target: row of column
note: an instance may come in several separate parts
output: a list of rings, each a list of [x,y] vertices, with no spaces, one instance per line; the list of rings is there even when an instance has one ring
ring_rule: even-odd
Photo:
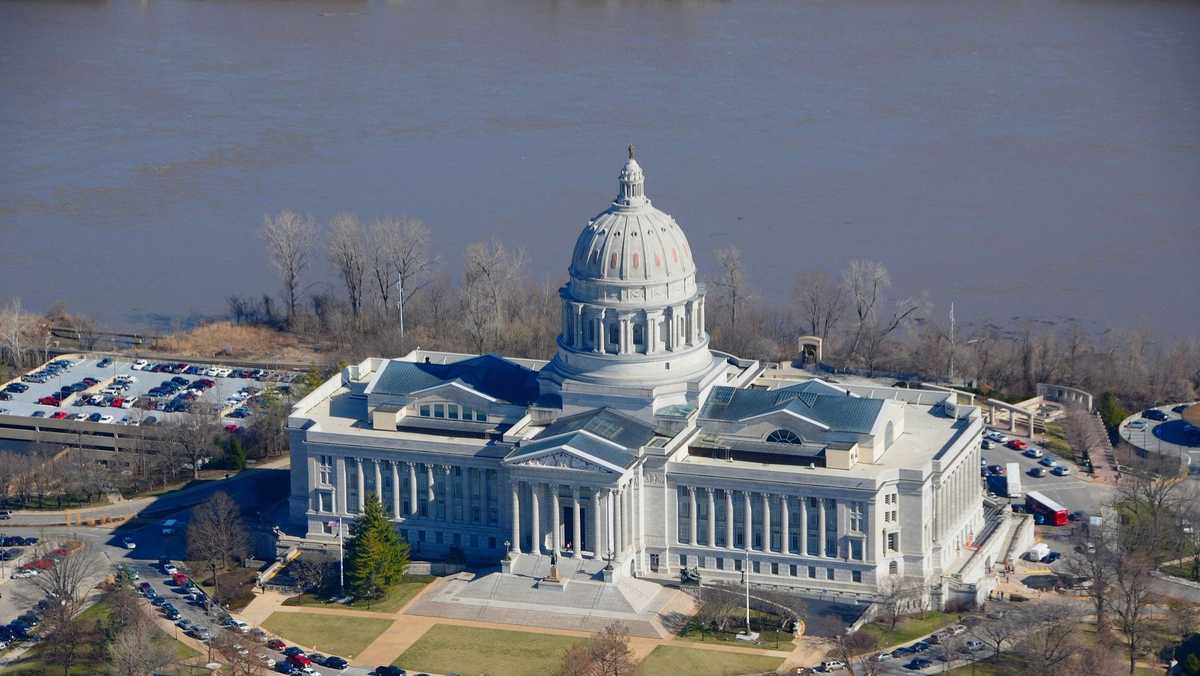
[[[376,490],[382,493],[382,464],[389,464],[392,481],[392,514],[396,517],[402,515],[400,489],[400,475],[402,471],[406,474],[409,484],[407,514],[414,515],[419,511],[418,492],[418,467],[422,468],[427,500],[432,505],[436,500],[435,467],[443,473],[445,480],[449,480],[452,467],[448,465],[437,465],[407,461],[380,459],[371,459],[374,469]],[[353,462],[356,468],[357,490],[357,510],[361,513],[365,508],[366,491],[365,486],[365,473],[363,469],[363,458],[352,456],[338,457],[337,470],[337,479],[338,513],[348,514],[348,483],[346,463]],[[404,470],[399,467],[405,465]]]
[[[838,552],[827,552],[827,511],[825,499],[817,499],[817,550],[809,552],[808,542],[808,502],[806,497],[776,494],[757,493],[762,510],[763,544],[759,551],[774,552],[771,546],[772,500],[778,499],[783,507],[780,511],[781,553],[787,555],[792,554],[790,540],[791,528],[788,501],[794,499],[799,502],[799,531],[798,538],[799,550],[793,553],[807,556],[836,557]],[[735,549],[734,491],[701,487],[685,486],[689,503],[689,540],[692,545],[698,545],[699,525],[696,491],[704,491],[707,499],[707,522],[706,547],[717,547],[716,528],[716,492],[722,493],[725,504],[725,549]],[[742,491],[744,542],[742,548],[747,551],[753,551],[753,507],[752,493]]]
[[[700,297],[677,306],[671,306],[658,310],[617,310],[569,301],[563,303],[563,342],[580,351],[587,350],[597,353],[609,353],[609,326],[615,321],[618,329],[615,354],[647,353],[654,354],[660,351],[658,347],[661,341],[666,351],[674,351],[699,343],[703,335],[704,317],[704,298]],[[638,348],[634,336],[635,326],[642,329],[642,348]],[[589,346],[585,334],[586,323],[591,323],[593,339]],[[660,338],[660,320],[667,330]]]
[[[977,447],[966,455],[943,480],[939,487],[936,531],[940,540],[956,525],[962,515],[973,513],[974,503],[981,498],[982,484],[975,474],[975,468],[979,466],[980,452]]]
[[[601,558],[609,555],[618,556],[632,545],[636,531],[633,506],[633,492],[626,487],[591,487],[591,507],[593,519],[591,553],[593,558]],[[561,485],[556,483],[513,481],[511,491],[512,508],[510,552],[515,555],[523,552],[521,545],[522,530],[521,495],[526,486],[529,491],[529,529],[532,546],[529,553],[543,554],[544,534],[542,523],[542,499],[547,496],[550,503],[551,541],[546,552],[561,556],[563,551],[561,515]],[[570,486],[570,497],[572,509],[572,529],[576,542],[572,543],[576,556],[583,554],[581,543],[585,525],[582,521],[581,486]]]

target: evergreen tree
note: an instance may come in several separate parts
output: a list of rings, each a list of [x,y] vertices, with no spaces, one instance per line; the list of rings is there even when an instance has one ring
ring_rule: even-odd
[[[245,450],[240,440],[237,436],[231,436],[226,448],[226,453],[227,465],[232,469],[243,470],[246,466],[247,458]]]
[[[394,586],[403,580],[409,563],[409,546],[401,538],[384,513],[383,507],[377,495],[367,495],[364,512],[350,525],[350,541],[346,544],[345,558],[348,570],[349,590],[354,597],[368,600],[382,597]]]

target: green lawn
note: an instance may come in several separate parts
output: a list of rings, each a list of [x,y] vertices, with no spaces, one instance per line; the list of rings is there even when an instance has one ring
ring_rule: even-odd
[[[959,622],[960,615],[956,613],[927,612],[922,614],[901,618],[893,631],[887,623],[874,622],[863,626],[862,631],[877,639],[881,649],[894,645],[907,642],[931,633],[945,626]]]
[[[436,624],[393,663],[410,671],[441,673],[455,672],[468,676],[484,674],[503,674],[511,676],[542,676],[556,671],[565,652],[580,639],[572,637],[540,634],[528,632],[497,630]]]
[[[285,640],[294,642],[311,649],[328,654],[335,654],[348,659],[357,655],[391,625],[392,620],[291,612],[275,612],[262,623],[263,628]]]
[[[414,575],[405,577],[404,581],[395,587],[382,599],[370,601],[364,600],[358,600],[340,607],[384,613],[393,613],[401,609],[405,604],[419,593],[422,589],[436,578],[432,576],[424,576]],[[282,605],[305,607],[328,607],[332,605],[316,595],[307,593],[286,599]]]
[[[724,676],[728,674],[758,673],[775,671],[783,662],[782,658],[722,652],[660,645],[642,662],[638,672],[640,676],[653,676],[683,674],[691,676]]]

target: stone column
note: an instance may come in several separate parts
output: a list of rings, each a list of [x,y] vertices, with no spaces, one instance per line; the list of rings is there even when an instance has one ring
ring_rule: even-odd
[[[551,493],[551,501],[552,515],[551,522],[553,530],[552,533],[552,550],[556,557],[561,557],[561,525],[560,486],[557,484],[552,484],[548,487]]]
[[[359,513],[363,512],[365,508],[365,475],[362,458],[355,458],[357,482],[358,493],[357,500]]]
[[[826,544],[826,503],[824,498],[818,498],[818,515],[819,519],[818,526],[818,551],[820,557],[827,557]]]
[[[607,549],[616,552],[616,544],[615,521],[616,511],[614,491],[610,487],[605,498],[605,518],[606,526],[604,540]]]
[[[771,536],[772,532],[771,523],[771,503],[769,494],[762,493],[763,513],[763,519],[764,541],[763,551],[770,553],[772,550]]]
[[[529,485],[531,498],[530,503],[531,533],[531,553],[537,555],[541,554],[540,507],[538,493],[540,486],[536,482]]]
[[[348,509],[347,499],[348,485],[347,470],[346,466],[347,458],[343,456],[337,456],[336,474],[338,503],[336,507],[339,514],[348,514]]]
[[[625,496],[625,489],[617,489],[616,504],[617,513],[613,517],[614,524],[617,535],[617,554],[620,555],[625,551],[625,505],[623,504]]]
[[[646,311],[646,328],[645,332],[646,346],[646,354],[652,354],[658,351],[658,323],[661,313]]]
[[[622,314],[618,314],[618,352],[616,353],[623,355],[628,353],[628,333],[627,335],[628,322],[627,318]]]
[[[807,539],[807,505],[808,499],[801,495],[798,499],[800,510],[800,524],[799,535],[800,553],[806,556],[809,555]]]
[[[571,308],[573,315],[573,320],[572,325],[574,330],[573,333],[572,344],[574,348],[578,349],[582,348],[583,340],[583,305],[579,304],[572,304]]]
[[[392,459],[391,464],[392,502],[392,517],[399,520],[402,514],[401,505],[398,462]]]
[[[604,353],[607,337],[604,330],[604,311],[600,310],[596,316],[589,321],[594,321],[596,339],[593,347],[593,351],[599,353]]]
[[[573,530],[572,550],[574,558],[581,558],[583,547],[583,541],[581,529],[581,515],[580,494],[578,486],[572,486]]]
[[[726,547],[732,549],[735,547],[735,531],[733,501],[733,492],[728,489],[724,489],[726,520]]]
[[[427,501],[429,502],[431,509],[431,519],[432,517],[432,506],[436,499],[435,492],[435,483],[433,466],[427,463],[425,466],[426,468],[427,480]]]
[[[676,340],[675,323],[675,307],[668,307],[665,313],[666,325],[667,330],[664,337],[665,341],[665,349],[668,351],[675,351]]]
[[[715,514],[715,497],[713,488],[709,487],[705,489],[707,500],[708,519],[707,522],[707,546],[712,547],[716,546],[715,535],[716,531],[715,527],[716,523]]]
[[[745,541],[744,546],[745,550],[752,551],[752,544],[753,540],[752,535],[753,522],[752,517],[752,510],[750,493],[747,491],[743,491],[744,503],[744,535]]]
[[[379,500],[382,507],[383,499],[383,485],[382,478],[381,461],[378,459],[373,459],[372,462],[374,467],[375,481],[375,490],[376,496]]]
[[[409,494],[410,502],[409,508],[410,514],[416,515],[419,511],[418,490],[419,492],[416,470],[417,463],[413,462],[408,463],[409,484],[410,488]]]
[[[698,528],[698,523],[697,504],[694,487],[688,485],[687,489],[689,502],[689,512],[690,516],[689,523],[689,534],[690,538],[689,543],[693,546],[697,546]]]
[[[600,559],[604,556],[607,545],[603,525],[603,515],[601,507],[602,503],[600,489],[594,489],[593,494],[592,501],[594,528],[592,543],[593,559]]]
[[[519,482],[513,481],[511,490],[512,510],[511,518],[512,526],[510,549],[511,554],[516,555],[521,553],[520,542],[520,495],[519,497],[520,486]]]
[[[788,556],[790,547],[790,497],[786,494],[781,496],[782,509],[781,514],[781,553]]]

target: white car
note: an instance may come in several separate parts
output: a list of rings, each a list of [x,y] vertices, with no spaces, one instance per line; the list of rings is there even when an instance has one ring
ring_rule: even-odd
[[[1128,424],[1127,428],[1133,430],[1145,430],[1147,426],[1145,422],[1141,420],[1136,420]]]
[[[131,368],[134,370],[141,370],[145,369],[148,364],[146,360],[142,359],[138,359],[132,364]]]
[[[114,423],[114,417],[110,415],[102,415],[98,421],[100,423]]]
[[[123,545],[126,549],[132,550],[136,548],[136,543],[131,537],[125,536],[122,541]]]
[[[167,575],[174,575],[179,572],[177,567],[172,564],[166,564],[163,568],[164,573]]]
[[[976,651],[980,650],[984,648],[983,642],[977,639],[969,639],[964,644],[967,649],[971,651]]]
[[[217,377],[229,377],[232,373],[232,369],[228,368],[221,368],[217,370]]]
[[[18,569],[11,574],[11,579],[24,579],[38,575],[38,572],[34,569]]]
[[[216,377],[218,374],[218,369],[211,367],[204,370],[204,375],[210,377]]]

